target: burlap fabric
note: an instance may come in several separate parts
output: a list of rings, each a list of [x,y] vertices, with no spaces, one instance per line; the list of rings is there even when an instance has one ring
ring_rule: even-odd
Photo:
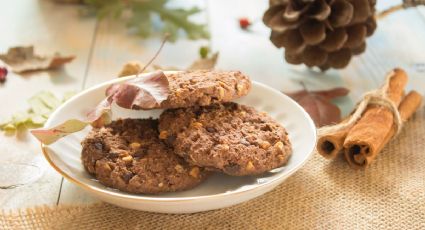
[[[406,125],[398,137],[390,143],[371,166],[366,170],[357,171],[350,169],[342,158],[333,162],[323,159],[318,153],[300,170],[276,189],[269,193],[251,201],[232,207],[220,210],[194,214],[172,215],[149,213],[124,209],[105,204],[98,204],[87,206],[40,207],[8,213],[3,212],[0,218],[0,229],[85,229],[425,229],[425,112],[423,108]]]

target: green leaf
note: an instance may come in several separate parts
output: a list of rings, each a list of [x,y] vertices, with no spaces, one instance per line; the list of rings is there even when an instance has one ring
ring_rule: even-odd
[[[61,101],[54,95],[51,92],[43,91],[34,96],[34,97],[39,98],[40,98],[43,103],[50,108],[53,109],[57,108],[60,104],[61,106]]]
[[[3,125],[2,130],[4,130],[6,132],[11,132],[16,131],[17,127],[12,124],[8,124],[4,126]]]
[[[34,96],[35,97],[31,97],[28,101],[29,104],[31,109],[34,113],[42,115],[46,115],[50,114],[51,110],[51,108],[46,105],[42,100],[40,97]]]
[[[180,36],[180,31],[184,32],[189,39],[204,39],[209,38],[209,34],[205,25],[194,23],[189,19],[189,17],[202,11],[197,7],[193,7],[189,9],[177,8],[171,8],[167,6],[168,0],[128,0],[124,1],[120,0],[85,0],[85,2],[89,8],[94,10],[99,18],[103,18],[107,16],[111,16],[126,22],[129,28],[136,31],[138,35],[145,38],[152,35],[155,28],[151,19],[152,15],[157,15],[162,21],[162,26],[156,30],[159,32],[164,32],[170,34],[170,41],[174,41]]]
[[[33,128],[40,127],[44,125],[51,113],[65,101],[70,97],[76,93],[74,92],[69,92],[65,93],[62,100],[59,100],[55,95],[50,92],[46,91],[42,91],[32,96],[28,101],[29,109],[26,111],[17,112],[10,118],[0,122],[0,130],[7,131],[15,130],[20,127]]]
[[[65,92],[63,96],[62,103],[68,100],[72,97],[76,95],[77,92],[73,91],[68,91],[70,92]]]
[[[12,123],[13,123],[15,127],[19,127],[19,126],[24,124],[25,123],[30,119],[30,115],[26,112],[17,112],[19,113],[15,113],[12,117]]]
[[[178,33],[179,28],[175,25],[172,23],[166,22],[163,28],[163,32],[164,34],[168,34],[168,41],[173,42],[177,41]]]
[[[3,130],[4,128],[5,127],[11,123],[12,121],[12,119],[10,118],[6,118],[8,119],[2,119],[0,122],[0,130]]]
[[[206,29],[205,25],[197,24],[190,21],[189,18],[192,15],[200,12],[201,11],[198,7],[194,7],[188,10],[178,9],[163,9],[157,10],[163,20],[174,24],[177,28],[181,28],[186,34],[189,39],[194,39],[209,38],[209,35]]]
[[[31,125],[41,126],[47,121],[47,117],[36,114],[35,114],[30,118],[31,120]]]
[[[38,93],[29,99],[28,102],[30,106],[30,110],[33,114],[43,116],[46,118],[63,102],[57,98],[57,97],[50,92],[44,91]]]
[[[104,1],[98,1],[100,2],[94,1],[90,1],[92,5],[93,6],[97,8],[98,8],[97,15],[100,19],[110,16],[116,19],[120,17],[122,13],[125,8],[125,6],[122,1],[116,0],[106,0]]]
[[[138,35],[145,38],[150,36],[152,32],[151,23],[151,19],[149,13],[149,12],[142,10],[144,11],[134,11],[133,17],[129,19],[128,25],[131,29],[132,28],[136,29]]]

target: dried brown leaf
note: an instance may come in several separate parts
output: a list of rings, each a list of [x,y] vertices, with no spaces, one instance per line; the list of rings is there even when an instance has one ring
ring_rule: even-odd
[[[340,87],[336,87],[338,88],[335,88],[327,90],[313,91],[313,93],[320,95],[328,99],[333,99],[339,97],[345,96],[348,95],[349,91],[347,88]]]
[[[110,123],[112,115],[111,109],[112,103],[112,97],[108,97],[104,99],[103,99],[94,109],[87,114],[86,118],[86,122],[90,124],[94,127],[100,127],[106,124]]]
[[[202,54],[200,59],[195,60],[186,70],[193,70],[214,69],[219,55],[219,53],[217,52],[215,53],[209,57],[204,57],[203,59]],[[125,64],[118,75],[118,77],[121,77],[138,74],[142,69],[143,64],[140,64],[142,63],[136,61],[132,61]],[[173,66],[164,66],[156,64],[154,64],[150,67],[151,66],[147,66],[145,72],[149,72],[157,70],[168,71],[180,71],[184,70],[184,69]],[[200,52],[204,49],[204,47],[201,47]]]
[[[214,69],[217,62],[218,57],[219,53],[217,52],[210,57],[208,58],[202,58],[192,63],[187,69],[190,70],[195,70]]]
[[[51,56],[44,56],[36,55],[34,52],[33,46],[26,47],[15,47],[9,48],[8,53],[0,55],[0,59],[6,63],[14,72],[19,73],[38,70],[46,70],[51,69],[58,68],[71,61],[76,57],[74,56],[62,56],[58,54],[55,54]]]
[[[143,66],[140,62],[135,61],[131,61],[131,62],[126,63],[122,68],[119,74],[118,73],[118,77],[123,77],[127,76],[134,75],[138,74],[142,69],[142,65]]]
[[[179,68],[174,66],[163,66],[155,64],[151,67],[155,70],[170,71],[180,71],[183,70]]]
[[[30,130],[31,134],[37,138],[40,142],[47,145],[51,144],[64,137],[70,134],[80,131],[86,127],[86,126],[91,125],[94,127],[101,127],[106,124],[110,123],[111,119],[111,101],[109,97],[103,100],[97,105],[95,109],[88,113],[85,120],[71,119],[64,122],[52,128],[46,129],[40,129]]]
[[[349,91],[348,89],[339,87],[327,90],[313,91],[308,91],[306,89],[286,94],[289,96],[300,104],[306,111],[311,117],[315,123],[317,127],[319,127],[339,122],[341,119],[341,111],[336,105],[332,104],[331,100],[335,98],[347,95]]]
[[[75,119],[70,119],[72,120],[68,120],[61,124],[50,129],[42,129],[32,130],[30,131],[38,140],[44,144],[51,144],[58,140],[59,139],[68,135],[72,133],[77,132],[85,128],[89,123]]]
[[[161,71],[156,71],[144,76],[137,77],[129,80],[123,83],[116,84],[109,87],[106,91],[106,96],[109,97],[121,107],[129,109],[152,109],[158,107],[161,103],[163,101],[167,99],[169,92],[169,83],[167,78],[165,74]]]

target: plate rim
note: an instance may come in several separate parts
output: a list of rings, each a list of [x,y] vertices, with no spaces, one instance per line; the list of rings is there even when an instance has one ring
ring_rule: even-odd
[[[224,193],[220,193],[209,195],[182,197],[147,197],[142,194],[133,194],[129,193],[123,194],[92,186],[82,182],[69,175],[54,163],[50,157],[48,151],[48,145],[41,143],[41,147],[44,157],[53,168],[67,180],[88,191],[118,198],[128,199],[137,201],[150,202],[187,202],[197,200],[221,198],[255,191],[266,188],[277,183],[279,184],[304,166],[313,155],[315,144],[311,146],[304,161],[297,165],[292,169],[278,177],[257,186],[238,191],[232,191]],[[131,79],[136,77],[136,75],[123,77],[104,82],[93,86],[75,95],[55,110],[48,119],[43,127],[51,126],[51,122],[53,118],[61,109],[84,94],[86,93],[111,84]],[[314,130],[313,134],[314,144],[317,140],[317,130],[311,118],[305,110],[301,106],[288,96],[269,86],[259,82],[252,80],[252,83],[266,89],[280,94],[288,100],[296,107],[301,110],[301,111],[307,119],[308,125]],[[164,71],[165,74],[169,74],[177,71]],[[146,75],[150,73],[144,73],[138,76]]]

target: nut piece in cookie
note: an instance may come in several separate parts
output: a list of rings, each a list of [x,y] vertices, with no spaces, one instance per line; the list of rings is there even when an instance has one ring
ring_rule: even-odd
[[[141,193],[152,194],[184,190],[194,187],[203,181],[207,175],[206,171],[195,166],[189,164],[180,157],[174,154],[172,149],[167,146],[159,139],[158,126],[157,120],[149,119],[126,119],[115,121],[108,125],[99,129],[93,129],[82,143],[83,148],[82,153],[82,159],[85,169],[92,174],[104,185],[124,191],[135,193]],[[194,173],[194,168],[198,168]]]
[[[254,108],[234,103],[224,103],[203,107],[196,107],[166,110],[160,117],[160,121],[159,125],[160,133],[167,133],[166,143],[174,148],[176,153],[192,164],[209,169],[221,171],[227,174],[238,176],[259,174],[284,165],[286,164],[291,154],[292,150],[285,128],[275,121],[265,113],[257,112]]]

